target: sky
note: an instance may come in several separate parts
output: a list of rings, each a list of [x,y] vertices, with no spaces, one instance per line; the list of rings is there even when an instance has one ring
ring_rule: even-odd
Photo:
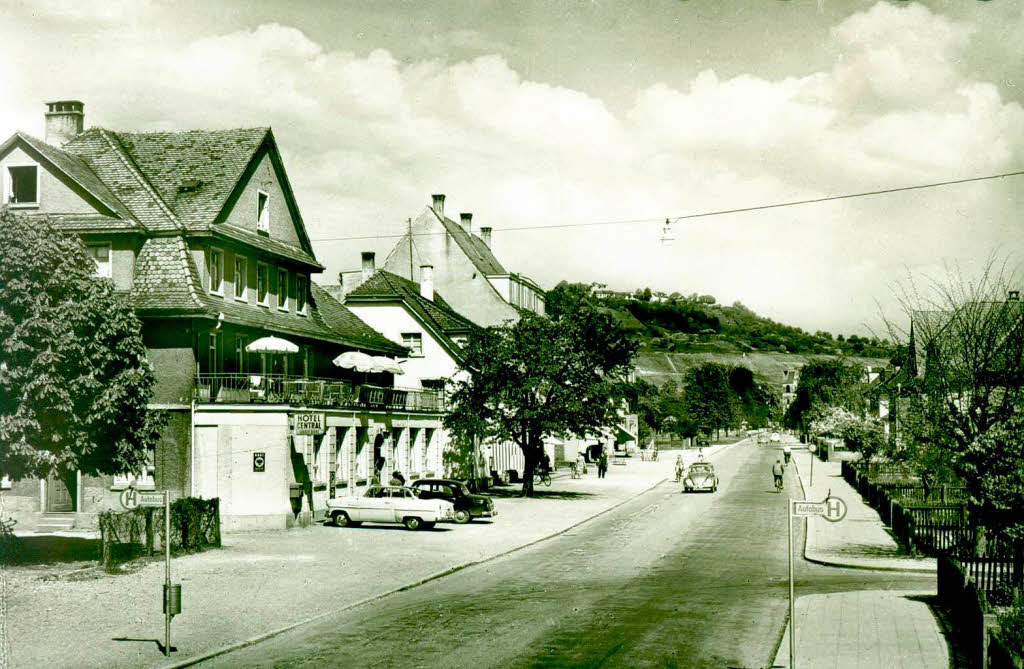
[[[473,212],[475,226],[492,226],[494,251],[505,266],[550,288],[562,280],[716,296],[721,303],[739,301],[763,315],[810,330],[882,335],[881,316],[899,319],[896,296],[908,277],[942,276],[945,267],[981,268],[994,254],[1019,264],[1024,258],[1024,176],[880,196],[678,221],[672,245],[660,242],[663,218],[1024,170],[1024,3],[1001,1],[714,0],[393,2],[281,2],[0,0],[0,137],[19,130],[42,137],[44,100],[83,100],[87,125],[131,132],[272,125],[318,259],[327,267],[320,283],[359,266],[360,251],[375,251],[382,260],[435,193],[445,193],[447,213]],[[640,222],[539,229],[519,228],[618,221]]]

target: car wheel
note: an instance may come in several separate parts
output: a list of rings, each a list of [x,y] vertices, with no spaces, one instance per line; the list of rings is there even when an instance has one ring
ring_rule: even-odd
[[[423,525],[423,521],[418,517],[406,517],[403,521],[403,523],[408,530],[414,531],[419,530]]]
[[[469,523],[472,519],[471,513],[467,510],[456,510],[454,516],[455,522],[459,524],[464,524]]]
[[[345,527],[350,525],[351,523],[349,516],[343,511],[337,511],[332,514],[332,520],[335,526],[340,527]]]

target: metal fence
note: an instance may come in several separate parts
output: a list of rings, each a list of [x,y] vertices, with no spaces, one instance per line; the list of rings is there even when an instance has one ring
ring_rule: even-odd
[[[369,384],[356,385],[346,380],[326,378],[307,378],[278,375],[225,374],[198,374],[195,384],[195,398],[198,403],[233,404],[278,404],[330,408],[361,408],[386,410],[438,412],[445,410],[446,405],[443,391],[382,387]]]

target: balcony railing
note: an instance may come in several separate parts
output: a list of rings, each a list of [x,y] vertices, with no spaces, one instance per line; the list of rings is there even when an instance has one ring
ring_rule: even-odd
[[[383,410],[436,412],[446,410],[443,392],[431,390],[390,388],[366,384],[355,385],[348,381],[324,378],[306,378],[277,375],[221,374],[199,374],[196,379],[195,398],[197,403],[233,404],[244,403],[267,404],[281,404],[330,408],[359,408]]]

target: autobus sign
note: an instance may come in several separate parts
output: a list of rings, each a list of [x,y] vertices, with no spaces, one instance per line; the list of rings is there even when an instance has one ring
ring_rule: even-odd
[[[132,487],[128,487],[120,493],[120,502],[123,508],[130,510],[141,507],[160,507],[165,505],[165,492],[144,491],[140,491]]]

